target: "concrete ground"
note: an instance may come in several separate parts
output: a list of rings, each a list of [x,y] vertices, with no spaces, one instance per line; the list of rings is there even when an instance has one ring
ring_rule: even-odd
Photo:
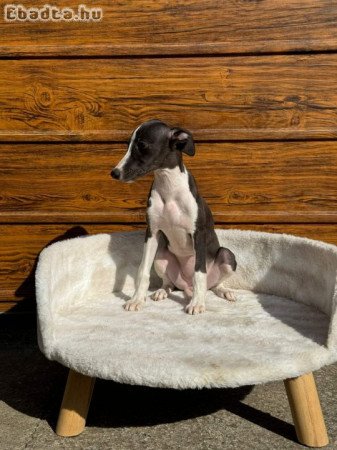
[[[3,314],[0,318],[0,334],[1,370],[0,383],[1,400],[0,409],[0,450],[31,449],[111,449],[116,450],[185,449],[202,450],[233,449],[238,450],[251,449],[298,449],[305,448],[297,443],[283,382],[232,389],[192,390],[180,391],[130,386],[101,380],[97,380],[85,431],[80,436],[73,438],[61,438],[55,435],[54,430],[68,370],[58,364],[46,360],[37,347],[35,320],[33,315],[12,316]],[[337,364],[316,372],[316,379],[330,439],[329,449],[337,449]]]

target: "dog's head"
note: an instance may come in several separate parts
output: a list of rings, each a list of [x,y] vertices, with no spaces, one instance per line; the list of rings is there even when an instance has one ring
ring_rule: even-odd
[[[181,151],[193,157],[195,152],[193,139],[191,133],[181,128],[171,128],[166,124],[159,120],[151,120],[142,124],[132,133],[126,154],[112,171],[111,176],[116,179],[123,181],[131,181],[154,170],[162,168],[173,167],[181,161]]]

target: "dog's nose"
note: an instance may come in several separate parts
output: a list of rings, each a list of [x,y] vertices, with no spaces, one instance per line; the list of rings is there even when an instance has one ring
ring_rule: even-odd
[[[121,172],[118,168],[114,168],[111,173],[111,176],[115,179],[119,180],[121,176]]]

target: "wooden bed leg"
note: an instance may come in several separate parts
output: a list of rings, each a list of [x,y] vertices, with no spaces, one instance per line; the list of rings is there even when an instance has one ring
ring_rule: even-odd
[[[301,376],[284,380],[286,390],[291,410],[297,436],[300,443],[310,447],[322,447],[327,445],[329,441],[320,403],[314,378],[312,372]]]
[[[88,411],[90,403],[95,380],[95,379],[76,372],[70,369],[59,414],[56,430],[57,435],[65,437],[75,436],[79,434],[84,430]]]

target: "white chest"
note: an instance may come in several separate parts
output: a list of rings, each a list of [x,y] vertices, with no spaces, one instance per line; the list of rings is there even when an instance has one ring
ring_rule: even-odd
[[[185,256],[193,253],[193,245],[191,237],[195,229],[198,210],[196,201],[189,189],[187,172],[182,173],[179,168],[175,169],[164,169],[165,173],[156,178],[153,187],[151,195],[151,205],[148,210],[151,229],[155,232],[159,230],[163,231],[169,241],[169,248],[174,254]]]

